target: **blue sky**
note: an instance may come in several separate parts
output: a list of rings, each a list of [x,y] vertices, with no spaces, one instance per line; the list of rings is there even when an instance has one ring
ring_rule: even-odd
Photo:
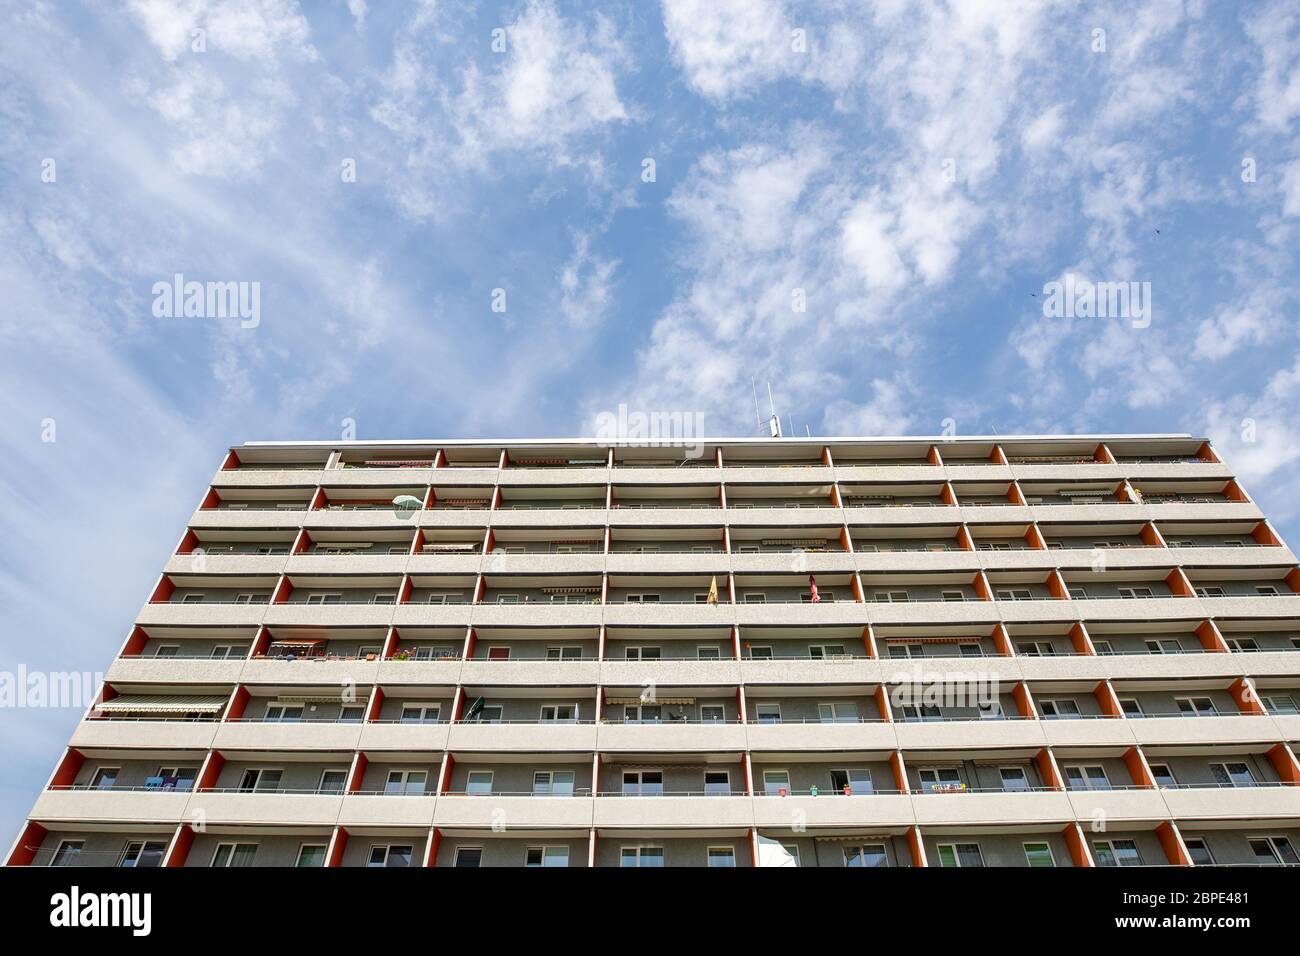
[[[628,4],[207,0],[0,1],[0,437],[1,441],[0,588],[9,638],[0,645],[0,670],[103,670],[228,445],[251,439],[332,439],[353,419],[359,439],[592,434],[597,414],[617,407],[701,414],[710,435],[753,433],[752,377],[771,382],[786,420],[815,434],[936,434],[952,418],[959,434],[1186,430],[1210,435],[1285,536],[1297,537],[1293,468],[1300,453],[1297,254],[1300,219],[1300,14],[1293,3],[1036,3],[663,0]],[[7,770],[0,782],[0,833],[13,834],[80,713],[70,710],[0,710]],[[178,273],[195,280],[260,282],[261,321],[154,317],[152,286]],[[1043,316],[1043,288],[1070,272],[1089,282],[1150,282],[1151,322]],[[505,289],[506,312],[491,310],[493,289]]]

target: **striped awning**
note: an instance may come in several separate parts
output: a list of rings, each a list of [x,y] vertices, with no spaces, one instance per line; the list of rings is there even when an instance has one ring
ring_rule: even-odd
[[[1090,497],[1103,496],[1109,494],[1113,494],[1113,488],[1099,488],[1098,489],[1080,490],[1063,490],[1058,493],[1062,497]]]
[[[761,544],[768,545],[800,546],[807,547],[825,547],[828,543],[828,539],[763,539]]]
[[[229,699],[225,696],[137,696],[125,695],[100,704],[97,709],[103,712],[118,713],[186,713],[190,712],[213,713],[221,711]]]
[[[440,503],[447,505],[470,505],[485,506],[490,503],[491,498],[443,498],[435,500],[435,506]]]
[[[592,594],[599,593],[602,589],[598,586],[582,586],[580,587],[545,587],[541,589],[543,593],[552,594]]]
[[[583,544],[592,544],[603,543],[603,536],[579,538],[553,539],[549,541],[550,544],[555,545]]]
[[[536,466],[540,465],[553,466],[567,465],[569,463],[567,459],[551,458],[510,458],[511,463],[520,466]]]
[[[316,703],[362,705],[367,703],[369,697],[358,694],[354,700],[344,700],[341,693],[332,695],[315,694],[291,695],[279,695],[275,698],[273,703],[279,704],[286,703]]]
[[[324,639],[285,639],[283,640],[273,640],[269,646],[273,647],[280,646],[316,646],[328,642]]]
[[[653,700],[642,701],[640,697],[610,697],[605,700],[605,704],[620,705],[644,705],[648,706],[663,705],[692,705],[696,703],[696,698],[657,697]]]
[[[362,463],[364,467],[396,467],[419,468],[429,468],[433,466],[433,460],[389,460],[382,459],[378,460],[367,460]]]
[[[885,643],[899,645],[916,643],[939,644],[952,644],[977,643],[983,639],[976,636],[947,637],[926,636],[922,637],[895,637],[885,638]]]
[[[428,551],[477,551],[481,546],[481,542],[457,542],[455,543],[426,543],[421,550]]]

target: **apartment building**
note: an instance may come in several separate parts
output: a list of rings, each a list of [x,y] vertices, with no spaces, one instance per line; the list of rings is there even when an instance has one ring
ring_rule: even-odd
[[[1300,864],[1300,573],[1296,558],[1206,441],[1183,434],[945,439],[715,440],[694,451],[579,441],[248,443],[226,454],[10,852],[7,865],[220,867],[741,866],[1268,866]]]

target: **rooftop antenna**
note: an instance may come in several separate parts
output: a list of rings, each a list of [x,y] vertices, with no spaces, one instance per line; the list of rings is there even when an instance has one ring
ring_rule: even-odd
[[[774,438],[781,438],[782,434],[781,425],[779,417],[776,413],[770,385],[770,380],[767,384],[767,389],[771,414],[768,422],[769,430],[769,437]]]
[[[756,383],[753,376],[751,376],[751,387],[752,385],[756,417],[756,429],[758,433],[761,433],[763,426],[762,418],[759,405],[756,388]]]

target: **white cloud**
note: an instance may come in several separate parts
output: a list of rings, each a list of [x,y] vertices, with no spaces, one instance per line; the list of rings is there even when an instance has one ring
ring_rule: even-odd
[[[130,0],[129,9],[144,28],[147,36],[166,60],[175,61],[192,48],[195,41],[194,31],[203,30],[205,35],[206,53],[222,53],[244,61],[272,58],[284,51],[306,59],[314,59],[317,55],[309,40],[310,29],[295,0]]]

